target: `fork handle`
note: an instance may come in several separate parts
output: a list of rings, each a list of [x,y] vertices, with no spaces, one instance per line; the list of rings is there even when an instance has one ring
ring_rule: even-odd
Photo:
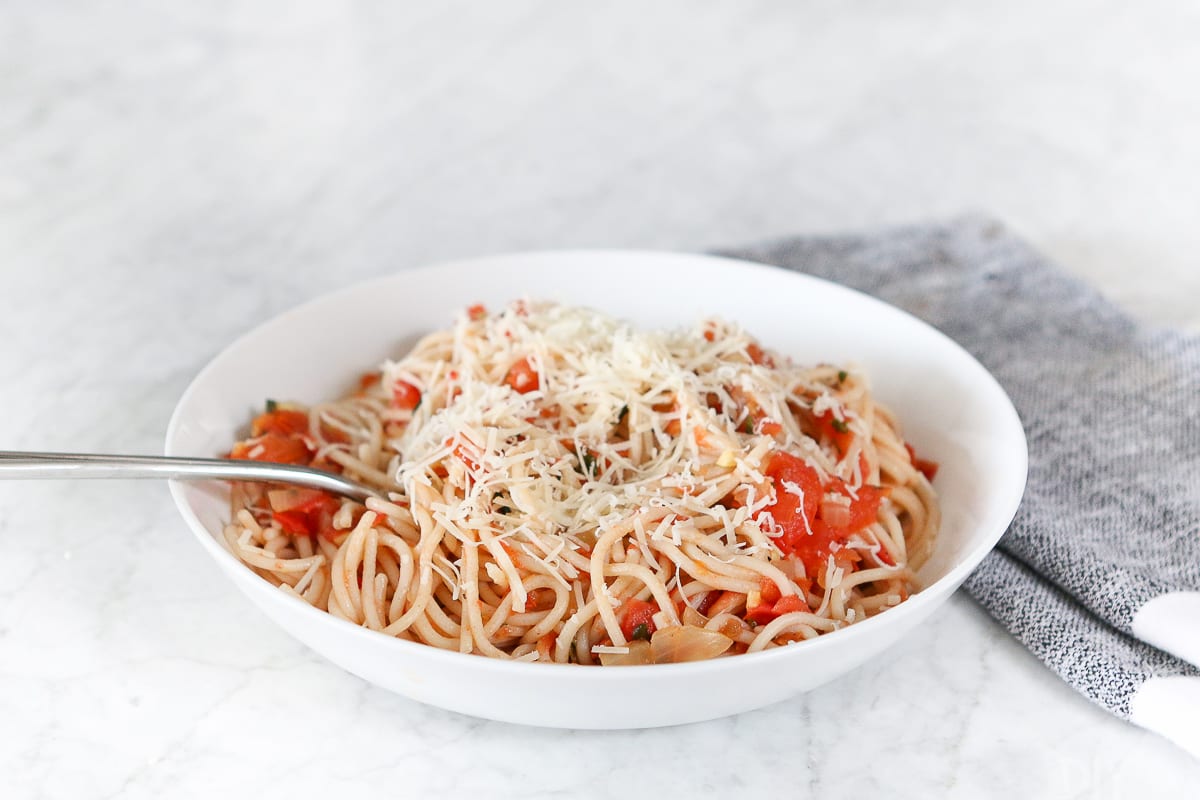
[[[125,479],[228,480],[287,483],[325,490],[360,501],[377,494],[365,487],[334,474],[307,467],[246,460],[183,457],[0,451],[0,479],[61,479],[94,478]]]

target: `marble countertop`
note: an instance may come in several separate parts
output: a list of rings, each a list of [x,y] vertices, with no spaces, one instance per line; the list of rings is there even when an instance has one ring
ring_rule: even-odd
[[[134,3],[81,7],[16,0],[0,9],[0,444],[13,449],[157,452],[175,399],[206,360],[258,321],[337,286],[427,262],[516,249],[603,246],[699,250],[792,233],[853,229],[980,211],[996,216],[1141,319],[1200,330],[1200,228],[1193,219],[1200,204],[1200,15],[1192,2],[959,4],[941,0],[908,3],[658,4]],[[1200,782],[1200,765],[1170,744],[1104,713],[1071,692],[962,594],[883,658],[802,697],[735,718],[671,729],[629,732],[556,732],[473,720],[397,698],[333,667],[284,635],[228,585],[191,539],[162,485],[79,483],[0,483],[0,796],[7,798],[348,796],[357,789],[416,797],[755,796],[796,791],[814,796],[1014,797],[1184,796]]]

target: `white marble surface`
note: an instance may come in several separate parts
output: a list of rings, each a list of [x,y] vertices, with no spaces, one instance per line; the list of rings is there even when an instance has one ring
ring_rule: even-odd
[[[204,361],[259,320],[336,286],[431,260],[524,248],[607,246],[700,249],[774,235],[869,226],[976,211],[994,214],[1143,319],[1199,329],[1200,180],[1200,12],[1192,2],[837,3],[612,4],[172,3],[72,4],[9,0],[0,9],[0,440],[6,448],[157,451],[173,402]],[[738,718],[668,730],[598,733],[540,731],[467,719],[388,695],[332,667],[284,636],[219,577],[176,516],[163,485],[0,484],[0,798],[347,796],[356,789],[413,797],[716,796],[1095,797],[1188,796],[1200,780],[1200,765],[1169,744],[1089,706],[1015,644],[964,596],[883,659],[807,696]]]

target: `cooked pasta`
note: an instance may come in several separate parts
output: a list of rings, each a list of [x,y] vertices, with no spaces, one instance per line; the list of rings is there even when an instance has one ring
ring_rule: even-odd
[[[428,335],[407,355],[365,375],[352,395],[309,407],[271,402],[230,457],[308,464],[345,474],[376,488],[380,495],[361,504],[308,489],[235,483],[224,543],[249,569],[321,610],[384,634],[459,652],[526,661],[618,665],[684,661],[756,651],[813,638],[882,612],[916,591],[914,573],[931,550],[940,514],[931,482],[937,465],[916,458],[891,414],[872,399],[865,376],[852,367],[799,365],[762,347],[736,324],[710,319],[689,330],[645,333],[591,310],[519,301],[494,314],[472,306],[448,329]]]

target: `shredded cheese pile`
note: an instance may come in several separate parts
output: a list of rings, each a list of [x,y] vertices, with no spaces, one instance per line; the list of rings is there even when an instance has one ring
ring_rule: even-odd
[[[401,436],[389,442],[396,454],[389,468],[403,487],[423,481],[434,464],[449,464],[449,481],[466,488],[459,502],[439,506],[433,518],[458,534],[483,525],[532,546],[525,550],[565,582],[578,576],[562,552],[591,549],[596,536],[647,507],[663,507],[681,520],[704,515],[720,522],[732,547],[751,554],[771,547],[757,514],[771,500],[761,470],[765,456],[779,446],[800,451],[826,472],[837,473],[837,465],[801,428],[786,404],[816,392],[816,407],[842,413],[840,405],[808,369],[756,365],[746,353],[751,338],[736,324],[710,321],[699,331],[645,332],[588,309],[521,302],[491,316],[461,315],[451,335],[427,340],[408,359],[383,365],[385,384],[405,380],[422,391],[422,402]],[[522,394],[505,382],[509,368],[525,358],[538,374],[538,388]],[[734,484],[748,484],[758,489],[745,505],[733,509],[718,504]],[[646,536],[679,542],[679,526],[668,524],[669,516]],[[771,420],[782,426],[782,433],[771,437],[761,431]],[[755,398],[761,413],[755,421],[744,398]],[[715,409],[739,409],[732,417]]]

